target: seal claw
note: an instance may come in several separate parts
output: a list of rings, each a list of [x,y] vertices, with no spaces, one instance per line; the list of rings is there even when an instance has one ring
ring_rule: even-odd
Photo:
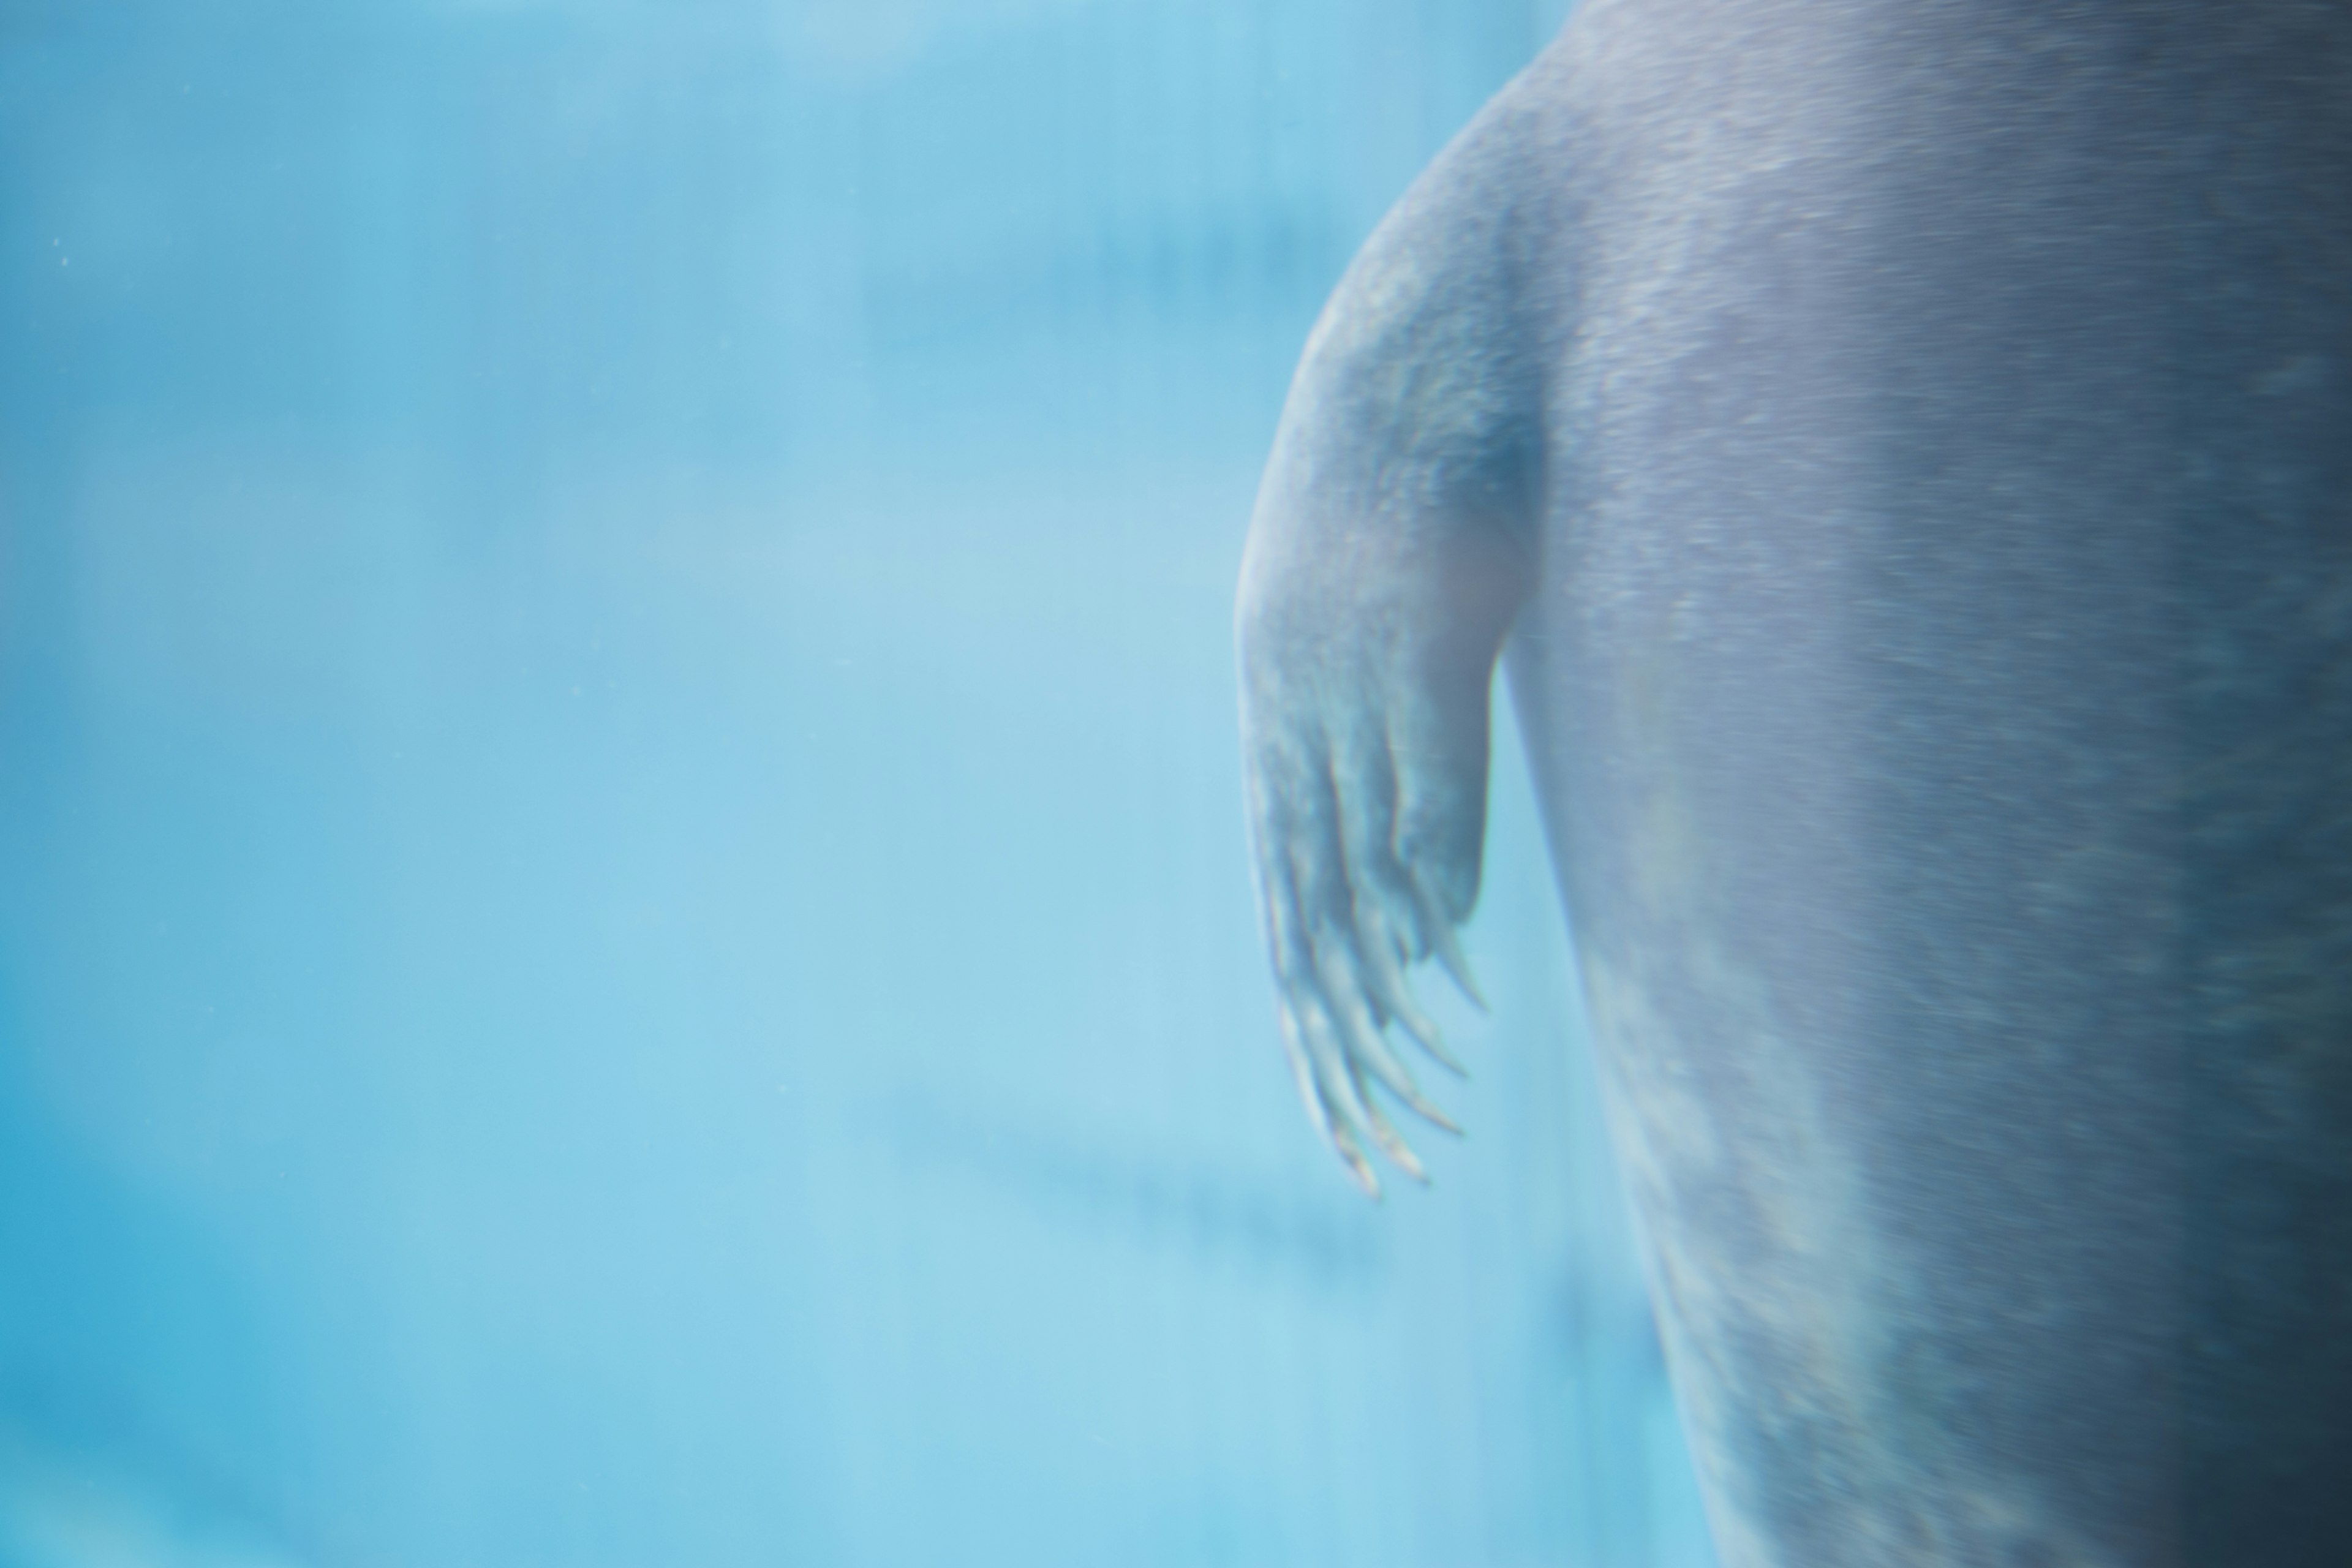
[[[1437,1062],[1465,1080],[1470,1075],[1464,1064],[1451,1053],[1438,1026],[1419,1005],[1397,958],[1403,951],[1401,940],[1384,918],[1374,912],[1370,919],[1374,927],[1361,945],[1365,962],[1365,979],[1373,1002]]]
[[[1419,1160],[1367,1094],[1361,1098],[1366,1109],[1369,1130],[1374,1142],[1389,1158],[1410,1176],[1427,1186],[1431,1180]]]
[[[1454,922],[1444,915],[1439,901],[1420,875],[1415,873],[1412,879],[1424,916],[1424,929],[1435,957],[1464,995],[1483,1013],[1490,1010],[1460,943]]]
[[[1325,997],[1342,1045],[1359,1100],[1376,1115],[1378,1111],[1361,1080],[1364,1068],[1417,1114],[1434,1124],[1458,1134],[1460,1130],[1423,1094],[1414,1079],[1386,1046],[1372,999],[1367,993],[1364,982],[1343,959],[1334,959],[1321,966]],[[1375,1137],[1375,1142],[1394,1159],[1396,1152],[1389,1141]],[[1402,1166],[1412,1158],[1409,1153],[1398,1162]]]

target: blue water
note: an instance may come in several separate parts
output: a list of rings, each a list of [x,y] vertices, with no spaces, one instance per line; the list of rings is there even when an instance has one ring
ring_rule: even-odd
[[[1367,1205],[1307,1129],[1279,1058],[1244,845],[1230,675],[1230,591],[1255,478],[1304,331],[1356,244],[1430,154],[1557,26],[1559,0],[15,0],[0,11],[0,1568],[1020,1565],[1696,1568],[1710,1562],[1581,1046],[1572,966],[1512,736],[1502,735],[1486,898],[1468,942],[1495,1006],[1485,1019],[1429,989],[1478,1076],[1440,1089],[1471,1139],[1419,1139],[1437,1183]]]

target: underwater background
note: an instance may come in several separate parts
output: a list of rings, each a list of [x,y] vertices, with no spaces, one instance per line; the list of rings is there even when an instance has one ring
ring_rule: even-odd
[[[0,7],[0,1568],[1703,1568],[1711,1563],[1581,1043],[1572,959],[1510,726],[1500,726],[1486,891],[1469,942],[1493,1014],[1425,985],[1476,1078],[1432,1085],[1470,1138],[1417,1137],[1436,1183],[1367,1205],[1307,1127],[1282,1061],[1249,879],[1234,718],[1230,597],[1256,476],[1306,329],[1355,247],[1437,147],[1557,29],[1565,0],[7,0]]]

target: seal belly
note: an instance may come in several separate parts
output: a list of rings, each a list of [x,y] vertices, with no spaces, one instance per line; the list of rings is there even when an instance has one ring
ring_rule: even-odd
[[[1551,474],[1541,582],[1510,658],[1676,1383],[1727,1565],[2335,1563],[2352,1517],[2352,22],[2333,7],[1695,5],[1669,45],[1651,7],[1602,2],[1580,14],[1559,46],[1563,138],[1579,163],[1559,235],[1579,324],[1547,396]]]

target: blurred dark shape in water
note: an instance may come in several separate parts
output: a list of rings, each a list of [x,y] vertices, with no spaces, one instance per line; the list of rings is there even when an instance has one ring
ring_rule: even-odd
[[[1209,1266],[1286,1277],[1328,1294],[1365,1297],[1378,1286],[1391,1265],[1386,1234],[1375,1215],[1309,1197],[1272,1178],[1252,1184],[1206,1170],[1139,1157],[1092,1137],[958,1113],[920,1096],[897,1097],[873,1120],[881,1135],[910,1167],[956,1178],[975,1176],[1059,1223],[1076,1225],[1109,1238],[1189,1252]]]

